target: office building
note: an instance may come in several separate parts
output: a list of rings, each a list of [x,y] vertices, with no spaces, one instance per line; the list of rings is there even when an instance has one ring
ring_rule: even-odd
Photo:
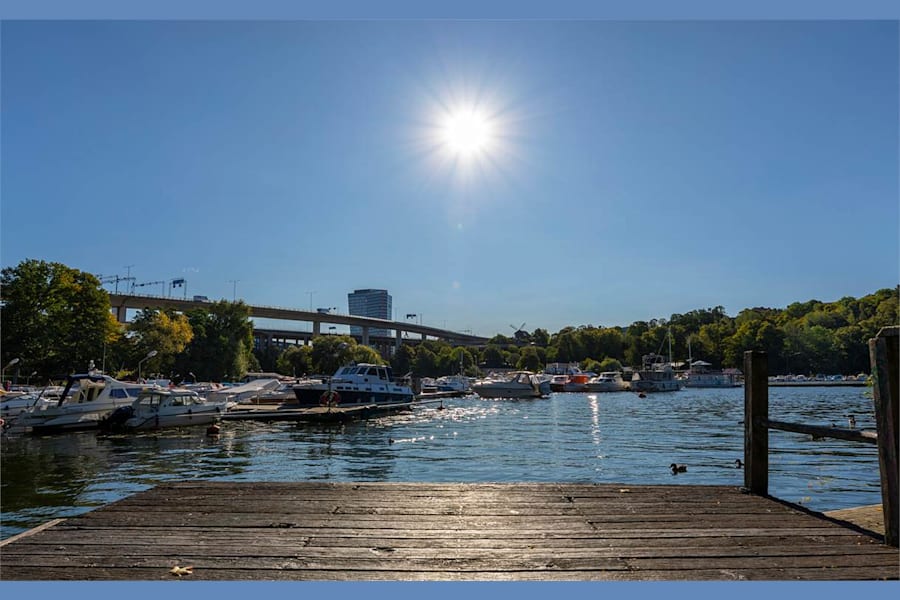
[[[349,314],[355,316],[362,316],[390,320],[392,316],[392,298],[386,290],[374,289],[360,289],[348,294]],[[369,336],[390,336],[390,330],[377,328],[369,328]],[[350,334],[358,336],[362,334],[362,328],[358,326],[350,326]]]

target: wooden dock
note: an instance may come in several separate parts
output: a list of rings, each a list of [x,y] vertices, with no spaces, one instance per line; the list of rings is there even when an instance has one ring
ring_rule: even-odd
[[[866,580],[899,579],[900,559],[897,548],[884,545],[877,537],[793,505],[726,486],[581,484],[335,483],[318,482],[288,483],[184,482],[160,485],[81,516],[60,521],[5,541],[0,548],[0,580],[723,580]]]

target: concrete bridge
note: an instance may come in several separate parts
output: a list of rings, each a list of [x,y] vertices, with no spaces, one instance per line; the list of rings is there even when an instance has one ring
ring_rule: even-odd
[[[248,305],[251,317],[288,321],[312,323],[312,332],[260,330],[261,335],[270,332],[269,339],[276,337],[282,339],[307,340],[322,333],[322,325],[346,325],[359,326],[362,331],[362,336],[356,336],[363,345],[370,345],[370,329],[394,330],[394,347],[398,348],[404,340],[404,334],[418,334],[421,340],[431,337],[443,340],[455,346],[479,346],[487,344],[489,338],[437,328],[425,325],[337,313],[328,313],[280,307]],[[162,308],[170,308],[184,312],[194,309],[208,309],[211,304],[207,301],[161,296],[109,293],[111,309],[115,311],[118,320],[123,323],[127,321],[126,314],[127,309]]]

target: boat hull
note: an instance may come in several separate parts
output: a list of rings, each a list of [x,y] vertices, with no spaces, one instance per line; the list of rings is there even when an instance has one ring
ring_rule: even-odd
[[[338,394],[334,405],[343,407],[350,406],[373,405],[394,405],[411,404],[414,398],[413,394],[409,391],[393,392],[386,389],[369,389],[364,387],[350,386],[341,386],[330,390]],[[294,386],[294,393],[298,407],[310,407],[323,405],[327,402],[322,398],[329,393],[329,389],[326,385]]]
[[[678,391],[680,387],[679,383],[674,380],[632,380],[631,385],[631,391],[640,392],[663,392]]]

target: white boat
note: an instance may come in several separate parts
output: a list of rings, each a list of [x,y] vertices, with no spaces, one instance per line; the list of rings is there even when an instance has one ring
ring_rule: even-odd
[[[471,384],[469,378],[463,375],[445,375],[435,380],[435,385],[436,391],[467,393],[471,391]]]
[[[588,392],[614,392],[627,390],[628,386],[619,372],[602,372],[597,376],[589,379],[586,385]]]
[[[509,374],[506,380],[483,380],[472,386],[472,390],[481,397],[486,398],[531,398],[548,396],[551,392],[549,381],[539,379],[534,373],[527,371],[516,371]]]
[[[118,408],[100,422],[100,428],[109,431],[121,430],[128,431],[214,424],[226,409],[227,401],[208,401],[193,391],[181,388],[167,389],[163,388],[145,389],[132,404]]]
[[[132,404],[141,391],[149,387],[145,384],[123,382],[93,370],[89,373],[69,375],[65,387],[57,402],[41,402],[19,414],[16,425],[36,434],[48,433],[97,428],[101,419],[109,414],[118,407]],[[68,396],[76,384],[78,389]]]
[[[642,356],[642,368],[634,373],[630,385],[631,391],[640,392],[659,392],[676,391],[680,389],[680,383],[675,377],[674,371],[670,363],[664,361],[664,357],[658,354],[653,353]]]
[[[382,407],[395,405],[398,409],[411,408],[415,396],[409,386],[395,383],[391,366],[361,363],[339,367],[333,376],[325,381],[301,383],[293,386],[297,406],[301,407],[324,406],[347,407],[377,405]]]
[[[737,369],[715,370],[710,369],[711,364],[704,361],[699,360],[692,362],[689,370],[684,379],[684,387],[693,388],[722,388],[739,387],[742,385],[740,380],[741,376],[741,372]]]
[[[206,394],[207,400],[214,402],[225,401],[238,404],[257,403],[259,397],[278,388],[281,384],[280,380],[276,378],[268,378],[264,379],[254,379],[235,386],[222,387],[211,391]]]

